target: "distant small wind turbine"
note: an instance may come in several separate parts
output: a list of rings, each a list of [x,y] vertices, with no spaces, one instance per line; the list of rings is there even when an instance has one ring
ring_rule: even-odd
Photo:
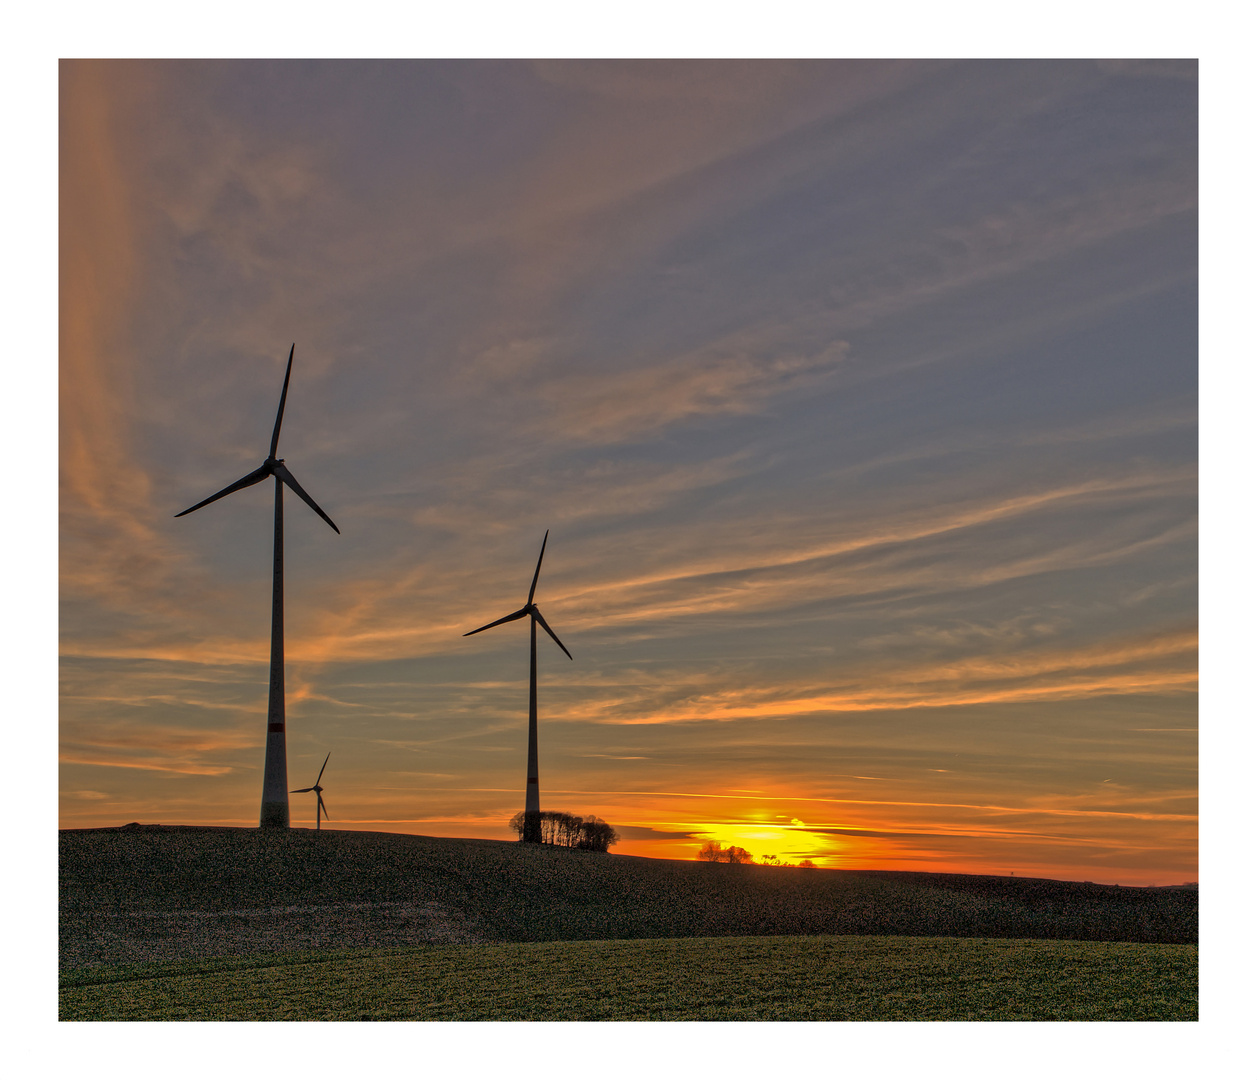
[[[547,529],[525,607],[513,613],[463,635],[470,636],[499,625],[529,616],[531,620],[530,641],[530,679],[528,757],[524,829],[521,839],[523,842],[542,843],[539,792],[537,735],[537,669],[536,630],[538,622],[571,660],[571,654],[548,625],[533,601],[548,537]]]
[[[260,467],[229,486],[175,516],[182,517],[236,491],[259,483],[273,475],[275,481],[274,539],[270,676],[263,792],[260,819],[260,827],[289,827],[289,815],[286,784],[285,701],[283,633],[283,522],[282,493],[285,483],[339,535],[338,527],[304,490],[276,455],[295,349],[295,342],[290,352],[268,456]]]
[[[327,762],[331,755],[329,750],[314,786],[303,789],[294,789],[291,793],[302,793],[315,792],[317,797],[316,812],[316,832],[321,826],[321,816],[327,813],[322,794],[323,789],[320,785],[321,778],[326,767]]]

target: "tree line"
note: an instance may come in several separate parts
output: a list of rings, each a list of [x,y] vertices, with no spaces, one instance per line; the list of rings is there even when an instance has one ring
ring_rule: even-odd
[[[549,845],[576,849],[606,852],[620,838],[613,827],[597,816],[583,817],[559,811],[544,811],[539,813],[541,842]],[[525,829],[525,811],[519,811],[510,821],[510,826],[522,840]]]
[[[698,851],[697,860],[702,861],[735,864],[755,864],[755,857],[745,849],[736,845],[731,845],[726,848],[716,841],[706,841]],[[759,865],[787,867],[796,865],[784,861],[773,855],[766,855],[759,860]],[[797,865],[802,868],[816,868],[816,864],[811,859],[804,859]]]

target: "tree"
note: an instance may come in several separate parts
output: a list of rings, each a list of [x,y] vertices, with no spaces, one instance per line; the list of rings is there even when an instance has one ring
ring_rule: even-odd
[[[573,848],[579,846],[583,821],[580,816],[564,813],[559,822],[559,841],[564,847]]]
[[[721,861],[722,846],[718,842],[709,840],[703,844],[698,853],[697,857],[698,861],[717,862]]]
[[[810,859],[805,859],[800,862],[799,867],[804,868],[814,869],[818,866]]]
[[[606,852],[610,846],[618,841],[618,835],[610,825],[595,815],[583,821],[580,827],[580,839],[576,847],[585,850]]]
[[[556,842],[556,835],[559,822],[559,814],[551,811],[541,813],[541,823],[542,829],[541,834],[543,844],[554,846]]]
[[[753,863],[754,859],[752,855],[744,849],[735,845],[724,848],[716,841],[707,841],[700,849],[697,858],[702,861],[736,864],[748,864]]]

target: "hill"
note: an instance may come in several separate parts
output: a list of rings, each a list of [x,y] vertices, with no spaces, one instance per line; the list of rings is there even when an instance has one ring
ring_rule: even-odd
[[[1135,888],[1035,879],[942,874],[759,867],[657,860],[492,841],[362,832],[134,825],[111,829],[65,830],[60,833],[60,952],[62,972],[94,965],[248,955],[306,949],[378,948],[425,943],[574,941],[816,934],[890,935],[1176,943],[1197,942],[1196,890]]]

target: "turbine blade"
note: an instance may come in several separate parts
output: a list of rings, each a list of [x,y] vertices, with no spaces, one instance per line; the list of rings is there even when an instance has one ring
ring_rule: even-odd
[[[569,659],[573,659],[570,653],[546,622],[538,609],[534,606],[533,611],[534,617],[562,650],[569,656]]]
[[[274,429],[270,447],[270,458],[276,457],[280,432],[291,372],[295,343],[293,343],[290,352]]]
[[[204,500],[174,516],[178,518],[184,516],[221,498],[236,491],[259,483],[271,475],[270,470],[267,466],[263,465],[249,474]]]
[[[338,535],[340,531],[336,525],[299,484],[283,463],[277,463],[274,467],[275,473],[286,484],[322,518]]]
[[[316,785],[321,782],[321,778],[326,767],[327,762],[330,757],[330,750],[316,780]]]
[[[303,789],[294,789],[289,792],[291,793],[306,793],[314,790],[313,786]]]
[[[548,540],[548,529],[543,539],[543,543],[529,593],[527,604],[532,604],[538,580],[547,540]]]
[[[517,620],[528,614],[527,608],[523,608],[518,611],[483,626],[477,629],[464,634],[463,636],[470,636],[504,623]]]
[[[325,803],[320,792],[318,799],[318,803],[322,810],[323,816],[330,819]]]

